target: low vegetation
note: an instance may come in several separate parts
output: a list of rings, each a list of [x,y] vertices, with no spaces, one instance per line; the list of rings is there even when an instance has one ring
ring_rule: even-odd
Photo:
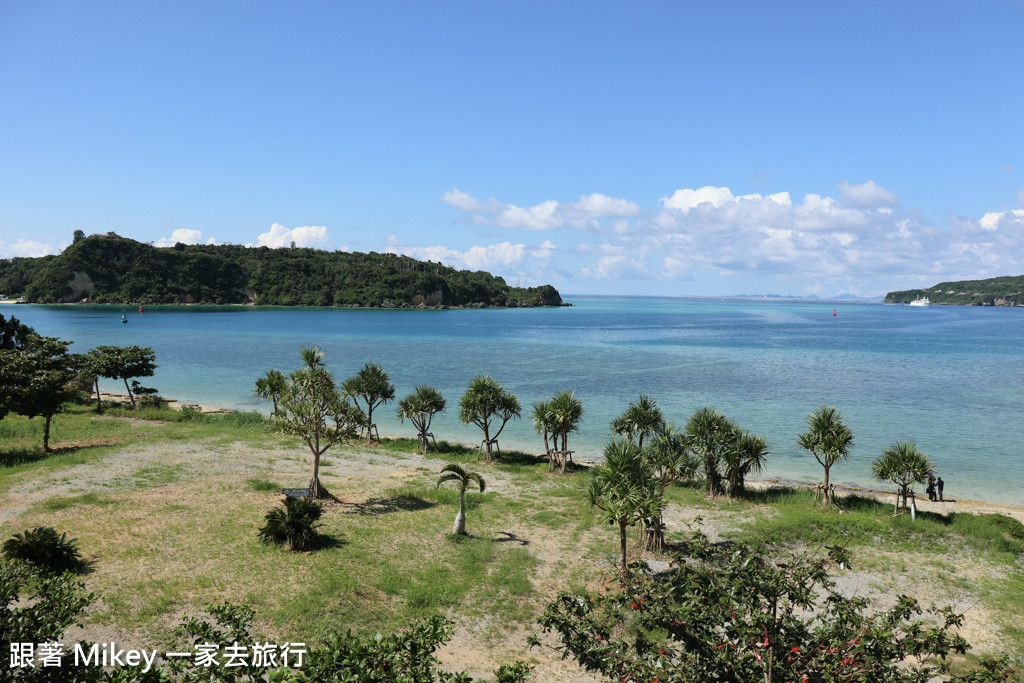
[[[225,619],[252,604],[251,632],[268,641],[304,641],[311,652],[305,680],[346,680],[317,677],[322,670],[370,681],[366,672],[399,665],[399,651],[413,642],[421,658],[401,660],[441,681],[439,672],[466,669],[434,650],[455,632],[473,643],[491,665],[471,675],[489,680],[522,680],[528,666],[552,667],[544,653],[569,650],[583,666],[603,672],[605,653],[619,653],[614,673],[647,674],[661,663],[682,664],[690,654],[664,623],[682,610],[678,580],[706,591],[727,589],[728,584],[697,578],[705,566],[723,581],[737,572],[715,548],[746,559],[761,557],[758,572],[803,558],[780,572],[786,576],[828,560],[827,546],[849,551],[843,569],[832,563],[826,576],[841,579],[852,572],[876,571],[880,597],[930,586],[921,603],[943,604],[967,591],[974,607],[973,643],[981,653],[1023,656],[1019,615],[1024,606],[1024,526],[1010,517],[966,515],[891,516],[892,504],[865,498],[840,498],[837,508],[815,508],[811,491],[785,489],[751,490],[735,497],[707,497],[702,481],[664,487],[665,552],[644,553],[645,539],[626,528],[628,575],[615,579],[622,538],[587,501],[588,470],[570,469],[567,475],[550,474],[546,457],[504,451],[486,466],[476,450],[440,441],[424,460],[418,438],[341,448],[323,461],[323,474],[339,501],[326,506],[317,531],[330,540],[311,554],[290,553],[258,542],[262,511],[280,498],[280,486],[294,485],[308,478],[308,460],[293,439],[270,432],[265,423],[213,415],[181,422],[117,418],[108,411],[100,419],[84,405],[63,416],[56,454],[0,468],[0,494],[14,502],[14,516],[0,523],[4,537],[49,523],[79,538],[95,568],[66,599],[96,594],[80,611],[86,623],[136,640],[140,646],[176,648]],[[815,649],[823,636],[791,635],[757,646],[758,609],[719,614],[730,647],[723,666],[763,678],[765,660],[774,658],[774,680],[790,680],[793,671],[862,671],[861,680],[913,680],[870,677],[884,670],[880,655],[849,647],[833,659]],[[932,622],[911,603],[886,604],[865,605],[853,622],[871,630],[898,616],[904,634],[923,618],[927,647],[949,647],[949,658],[924,658],[914,665],[937,670],[947,660],[954,668],[947,678],[978,670],[981,659],[957,656],[956,628],[946,631],[947,612]],[[466,488],[464,502],[473,535],[450,536],[452,513],[460,504],[459,487],[437,488],[437,463],[486,468],[487,491]],[[5,449],[19,452],[35,444],[37,426],[20,417],[4,419]],[[679,513],[695,510],[730,540],[709,545],[693,537]],[[637,559],[687,566],[692,574],[647,574]],[[540,635],[540,649],[525,647],[544,612],[550,633]],[[980,576],[967,587],[956,576],[966,567]],[[607,627],[614,636],[580,645],[583,633],[602,635]],[[184,613],[192,631],[170,632]],[[565,613],[569,605],[591,604],[586,613]],[[893,575],[887,568],[903,560],[907,571]],[[554,677],[581,675],[563,667]],[[64,450],[64,437],[79,445]],[[657,431],[645,443],[658,443]]]

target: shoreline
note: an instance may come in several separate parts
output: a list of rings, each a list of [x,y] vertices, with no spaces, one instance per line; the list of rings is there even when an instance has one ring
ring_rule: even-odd
[[[1024,524],[1024,505],[958,498],[948,498],[943,501],[928,501],[926,496],[923,500],[915,495],[917,511],[943,515],[954,512],[968,512],[976,514],[1004,514],[1015,518]],[[859,486],[838,484],[833,486],[839,496],[856,495],[871,497],[882,502],[892,504],[897,494],[896,490],[886,490]],[[761,488],[786,487],[813,489],[818,483],[781,477],[767,477],[769,478],[751,480],[748,485]],[[205,404],[183,403],[177,400],[164,398],[164,402],[171,409],[180,410],[182,405],[190,405],[205,414],[222,414],[235,413],[240,411]],[[118,403],[129,403],[128,395],[101,392],[101,399]],[[576,460],[577,464],[595,466],[601,464],[591,460]],[[392,434],[383,434],[381,438],[405,438]],[[475,445],[467,444],[471,449]]]

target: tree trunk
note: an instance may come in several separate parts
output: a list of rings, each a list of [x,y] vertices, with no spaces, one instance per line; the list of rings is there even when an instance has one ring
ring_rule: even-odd
[[[460,495],[459,509],[453,527],[453,534],[458,535],[468,535],[466,529],[465,498],[465,488],[460,488],[459,497]]]
[[[560,472],[561,474],[565,474],[566,462],[568,458],[567,441],[567,431],[562,431],[562,450]]]
[[[620,533],[620,572],[624,575],[628,574],[627,555],[627,520],[619,519]]]
[[[653,552],[660,552],[664,546],[664,525],[662,516],[658,515],[652,519],[650,524],[647,529],[647,539],[646,550]]]
[[[133,406],[135,406],[135,400],[127,381],[127,378],[123,378],[128,395]]]
[[[492,461],[492,447],[489,436],[489,425],[485,422],[483,427],[485,447],[486,451],[486,458],[488,462]]]
[[[314,472],[309,484],[310,494],[310,498],[314,500],[319,499],[332,498],[332,496],[326,488],[320,481],[318,476],[319,472],[320,456],[314,454]]]
[[[50,427],[51,423],[52,415],[47,415],[45,418],[44,427],[43,444],[44,452],[50,452],[49,443]]]
[[[99,386],[98,381],[98,376],[94,379],[96,395],[97,405],[97,412],[102,412],[101,399]]]

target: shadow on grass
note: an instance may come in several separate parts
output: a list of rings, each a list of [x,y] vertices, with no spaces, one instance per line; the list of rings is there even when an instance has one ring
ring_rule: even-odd
[[[777,504],[787,502],[794,502],[805,500],[808,504],[812,504],[813,500],[813,492],[803,488],[782,486],[773,486],[769,488],[755,490],[753,489],[745,491],[740,498],[753,503],[764,504]]]
[[[432,508],[438,504],[413,495],[400,495],[387,498],[373,498],[360,503],[340,501],[339,506],[345,514],[356,514],[364,516],[375,516],[400,511],[417,511]]]
[[[507,465],[527,466],[546,465],[549,459],[546,456],[536,455],[520,451],[502,451],[499,453],[495,453],[495,460],[498,464]]]
[[[497,532],[498,538],[494,539],[494,542],[499,543],[513,542],[523,546],[529,545],[531,541],[519,537],[511,532],[500,531]]]
[[[317,538],[308,550],[311,551],[316,551],[340,548],[348,545],[348,541],[334,536],[318,533]]]
[[[25,447],[21,448],[12,448],[0,450],[0,466],[7,467],[11,467],[37,461],[51,455],[51,453],[45,453],[40,448],[34,447]]]

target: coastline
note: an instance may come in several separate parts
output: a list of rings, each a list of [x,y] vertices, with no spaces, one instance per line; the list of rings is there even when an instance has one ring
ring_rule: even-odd
[[[952,513],[1001,514],[1012,517],[1024,523],[1024,506],[1011,504],[960,498],[948,498],[943,501],[928,501],[926,497],[915,497],[917,511],[943,515]],[[880,501],[893,504],[897,491],[847,485],[834,485],[838,496],[857,495],[870,497]],[[763,479],[751,480],[747,485],[755,488],[788,487],[813,489],[817,484],[813,482],[773,477]],[[205,414],[221,414],[234,413],[240,411],[205,404],[183,403],[173,399],[163,399],[168,407],[175,410],[180,410],[182,405],[189,405]],[[118,403],[128,403],[130,398],[125,394],[101,393],[101,399]],[[601,464],[595,461],[579,460],[577,464],[593,467]],[[402,438],[393,434],[383,434],[383,438]]]

